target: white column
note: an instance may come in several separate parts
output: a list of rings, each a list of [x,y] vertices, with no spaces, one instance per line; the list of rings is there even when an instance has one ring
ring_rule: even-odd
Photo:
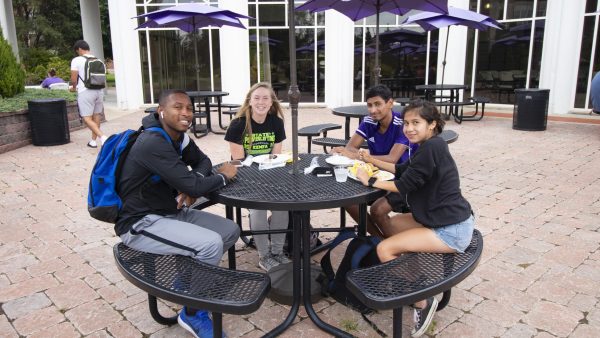
[[[234,27],[224,26],[220,28],[220,42],[221,74],[222,90],[230,94],[223,98],[223,102],[242,104],[246,94],[250,86],[250,69],[249,34],[248,30]],[[241,14],[248,15],[248,6],[246,1],[232,0],[219,0],[219,7],[225,9]],[[243,24],[248,28],[248,20],[242,20]]]
[[[444,80],[444,84],[464,84],[464,80],[466,56],[466,51],[467,35],[468,27],[454,25],[449,27],[440,29],[439,34],[438,55],[438,59],[436,71],[437,83],[441,83],[443,70],[444,50],[446,44],[448,29],[450,30],[448,38],[448,44]],[[469,0],[449,0],[447,5],[469,10]]]
[[[100,19],[99,4],[98,0],[80,0],[80,8],[82,24],[83,38],[90,46],[90,50],[93,55],[102,60],[104,60],[103,48]]]
[[[353,86],[354,38],[354,24],[350,19],[334,10],[327,10],[325,13],[325,21],[326,25],[325,36],[325,102],[328,107],[335,107],[344,105],[348,105],[352,103]]]
[[[117,104],[120,109],[138,109],[143,103],[143,93],[141,67],[139,39],[137,29],[137,21],[131,18],[137,15],[134,1],[108,0],[114,68],[116,85],[117,100]]]
[[[12,0],[2,0],[0,3],[0,27],[2,30],[3,36],[8,42],[11,45],[13,53],[19,62],[19,58],[18,45],[16,35],[16,31],[13,11]]]
[[[544,33],[539,88],[550,89],[550,96],[548,112],[552,114],[565,114],[574,108],[575,89],[577,84],[577,74],[578,70],[586,0],[573,0],[569,1],[553,0],[548,0]]]

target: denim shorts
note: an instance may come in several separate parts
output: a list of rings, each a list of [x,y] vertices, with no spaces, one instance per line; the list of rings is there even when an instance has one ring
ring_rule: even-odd
[[[434,228],[432,229],[440,240],[444,242],[448,246],[458,252],[463,253],[465,249],[469,246],[474,228],[474,216],[472,215],[467,219],[459,223],[453,224],[438,228]]]

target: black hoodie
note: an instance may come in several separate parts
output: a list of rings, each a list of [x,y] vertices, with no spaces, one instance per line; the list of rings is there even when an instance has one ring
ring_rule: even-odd
[[[176,197],[181,192],[193,197],[200,197],[221,187],[226,183],[224,175],[212,175],[212,164],[210,160],[184,132],[180,138],[179,142],[174,141],[168,142],[160,132],[145,131],[138,138],[124,162],[121,177],[118,183],[118,191],[123,203],[115,228],[116,235],[120,235],[130,230],[132,225],[148,214],[168,215],[178,213]],[[142,119],[142,124],[145,129],[151,127],[162,127],[156,114],[151,114]],[[153,175],[158,175],[160,180],[152,179]]]

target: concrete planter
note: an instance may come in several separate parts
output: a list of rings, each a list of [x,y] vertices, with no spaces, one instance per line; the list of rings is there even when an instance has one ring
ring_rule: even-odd
[[[31,136],[31,131],[29,115],[27,109],[11,112],[0,112],[0,154],[19,148],[32,143]],[[76,102],[67,102],[67,113],[69,126],[69,130],[72,131],[81,129],[85,127],[79,116],[77,104]]]

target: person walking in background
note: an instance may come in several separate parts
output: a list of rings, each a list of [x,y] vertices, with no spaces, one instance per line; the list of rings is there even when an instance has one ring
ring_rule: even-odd
[[[590,100],[592,107],[592,112],[596,114],[600,114],[600,72],[597,72],[594,76],[591,83],[590,94]]]
[[[243,160],[247,155],[281,154],[282,142],[286,138],[282,110],[278,100],[270,84],[262,81],[252,86],[236,116],[236,118],[232,120],[225,136],[225,140],[229,142],[232,160]],[[254,235],[255,242],[259,257],[258,266],[266,271],[278,265],[291,262],[283,251],[286,233],[265,235]],[[287,211],[272,211],[269,219],[266,210],[249,209],[251,230],[280,230],[287,229],[289,216]]]
[[[65,81],[61,78],[56,76],[56,70],[52,67],[48,72],[46,77],[41,84],[42,89],[43,88],[47,88],[49,89],[51,84],[60,83],[65,83]]]
[[[77,91],[77,98],[79,113],[86,125],[92,132],[91,140],[87,144],[88,147],[95,148],[99,145],[101,146],[107,138],[100,129],[101,117],[104,108],[103,105],[104,93],[103,89],[87,89],[84,83],[85,69],[87,58],[94,57],[90,52],[90,48],[87,42],[83,40],[79,40],[74,43],[73,49],[78,56],[72,59],[71,64],[70,91]]]
[[[419,144],[419,147],[406,163],[394,164],[380,160],[366,153],[363,156],[364,161],[386,170],[395,172],[395,181],[382,181],[368,175],[363,169],[357,169],[357,176],[364,185],[399,193],[404,199],[404,203],[410,206],[411,212],[392,216],[388,230],[384,229],[390,236],[377,245],[377,253],[381,262],[388,262],[407,252],[442,253],[450,253],[463,252],[470,244],[474,226],[474,218],[471,206],[461,193],[458,169],[450,153],[446,142],[438,135],[442,132],[445,123],[436,107],[429,102],[419,100],[411,102],[405,109],[403,130],[411,143]],[[412,333],[413,337],[421,336],[430,324],[437,307],[437,300],[433,297],[416,302],[413,306],[415,325]]]

